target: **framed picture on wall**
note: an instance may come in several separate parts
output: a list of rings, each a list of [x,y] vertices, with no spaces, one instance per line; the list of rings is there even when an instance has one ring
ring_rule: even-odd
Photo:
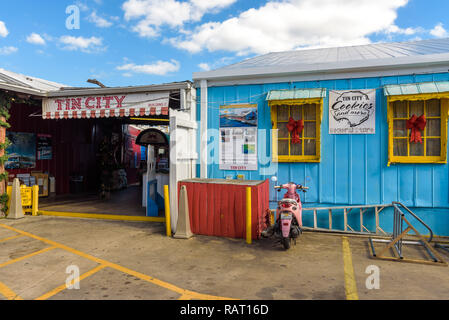
[[[5,170],[18,169],[32,169],[36,167],[36,134],[31,133],[27,133],[7,132],[7,138],[10,140],[11,144],[7,149],[7,151],[9,158],[5,165]]]

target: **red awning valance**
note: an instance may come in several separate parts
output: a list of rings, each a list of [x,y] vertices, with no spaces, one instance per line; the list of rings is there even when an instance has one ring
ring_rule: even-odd
[[[129,117],[169,115],[169,92],[163,92],[161,93],[147,93],[125,94],[106,96],[73,96],[44,99],[42,114],[44,119],[71,119],[94,118]]]

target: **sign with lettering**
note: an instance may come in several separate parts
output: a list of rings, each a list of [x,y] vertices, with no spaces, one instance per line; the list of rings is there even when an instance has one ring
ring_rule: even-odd
[[[220,148],[219,152],[220,162],[220,170],[251,171],[258,170],[258,150],[257,146],[258,124],[258,110],[257,105],[228,105],[226,106],[221,106],[219,111],[220,121],[220,133],[219,142]]]
[[[329,134],[375,134],[376,118],[376,89],[370,90],[362,90],[330,91],[329,98]]]
[[[27,206],[31,206],[32,204],[32,188],[22,187],[21,186],[20,192],[21,190],[21,194],[22,206],[26,207]]]
[[[156,115],[168,115],[169,111],[169,92],[153,92],[149,93],[115,94],[98,96],[94,95],[90,96],[77,96],[57,97],[43,100],[43,119],[61,119],[84,118],[133,117]]]

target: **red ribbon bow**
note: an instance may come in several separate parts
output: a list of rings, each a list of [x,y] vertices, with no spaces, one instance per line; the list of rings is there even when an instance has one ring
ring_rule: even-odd
[[[407,129],[411,129],[411,137],[410,142],[413,143],[423,143],[421,136],[421,131],[425,130],[426,124],[426,119],[425,115],[420,115],[422,116],[418,117],[414,115],[407,121],[406,126]]]
[[[293,144],[297,144],[301,143],[301,141],[300,136],[304,128],[304,121],[302,120],[295,121],[293,118],[290,118],[288,124],[287,122],[287,127],[288,131],[292,134],[292,140]]]

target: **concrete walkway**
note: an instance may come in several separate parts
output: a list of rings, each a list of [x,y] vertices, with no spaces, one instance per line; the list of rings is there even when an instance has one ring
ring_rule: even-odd
[[[108,299],[166,300],[171,299],[249,299],[262,300],[277,299],[298,300],[307,299],[320,300],[324,299],[341,300],[354,298],[363,299],[449,299],[449,268],[445,267],[372,260],[369,256],[367,239],[312,233],[305,233],[298,242],[297,246],[286,252],[271,240],[259,240],[248,246],[243,240],[197,236],[190,240],[178,240],[164,236],[164,224],[93,220],[53,217],[27,217],[19,221],[0,220],[0,299],[55,299],[59,300]],[[81,277],[80,290],[66,290],[67,270],[69,266],[78,266]],[[367,268],[373,265],[380,269],[380,290],[370,290],[366,288]],[[448,261],[449,255],[443,254]]]

